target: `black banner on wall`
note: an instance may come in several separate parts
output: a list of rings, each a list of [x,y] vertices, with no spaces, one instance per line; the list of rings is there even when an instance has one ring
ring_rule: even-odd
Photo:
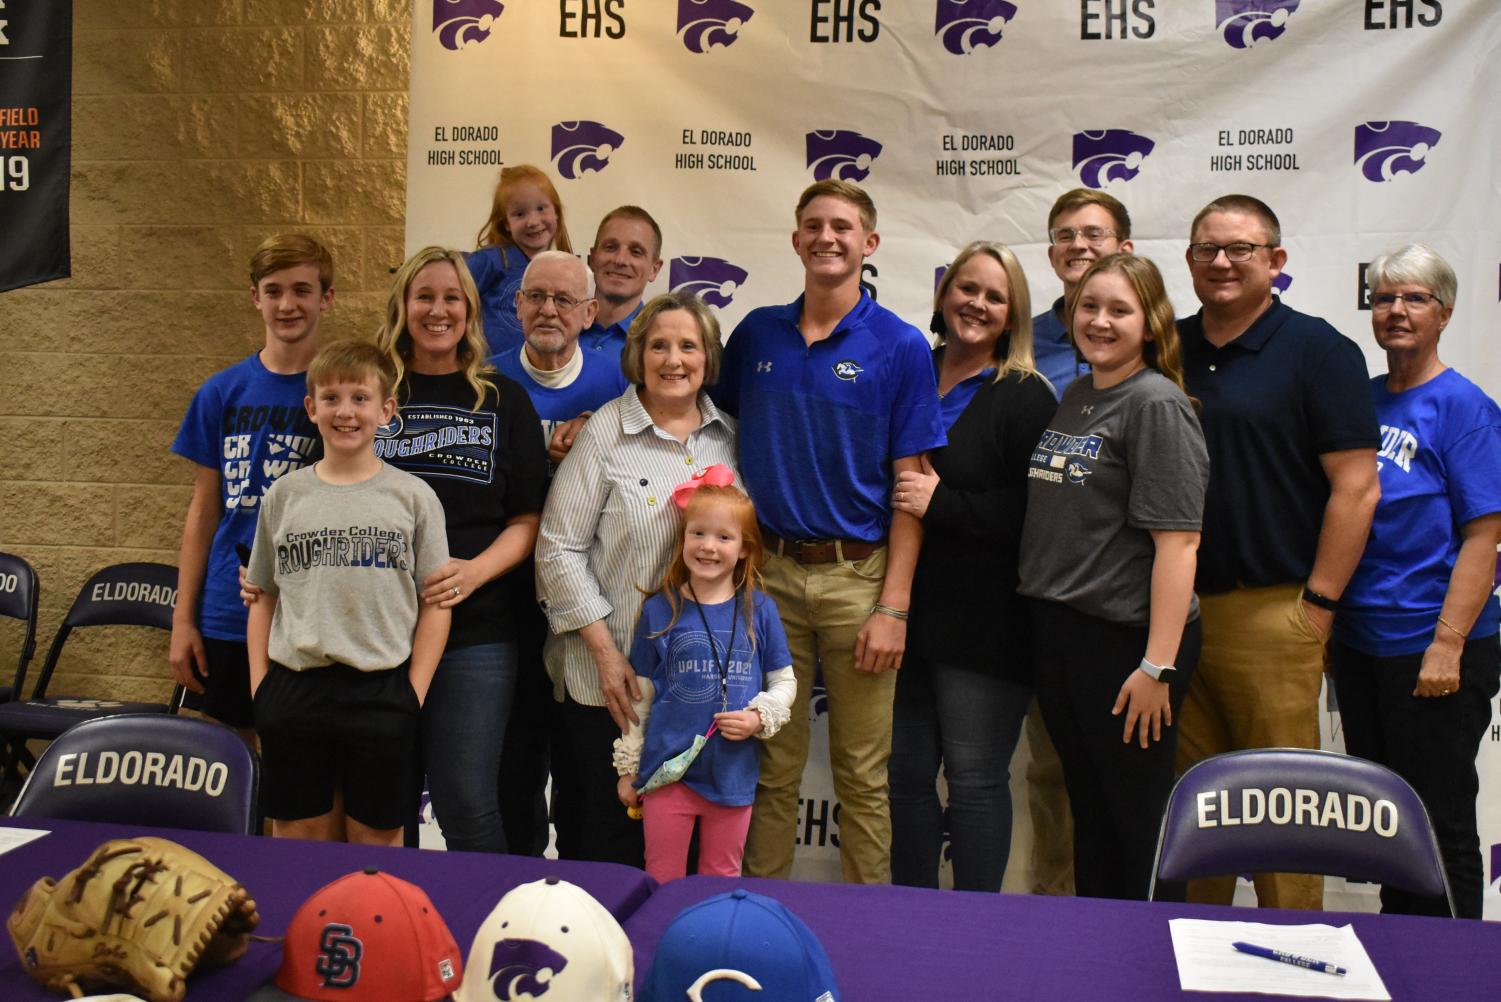
[[[72,0],[0,0],[0,292],[70,275],[69,212]]]

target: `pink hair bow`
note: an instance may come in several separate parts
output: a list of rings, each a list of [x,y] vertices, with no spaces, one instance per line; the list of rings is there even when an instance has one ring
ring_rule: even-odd
[[[685,510],[691,496],[700,486],[732,486],[734,481],[734,472],[723,464],[713,464],[700,473],[693,474],[691,478],[675,487],[672,493],[672,499],[679,508]]]

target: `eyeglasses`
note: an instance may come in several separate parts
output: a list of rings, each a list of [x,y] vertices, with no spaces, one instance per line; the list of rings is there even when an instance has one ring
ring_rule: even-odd
[[[1098,226],[1088,226],[1079,229],[1066,227],[1053,229],[1049,231],[1050,240],[1053,244],[1066,245],[1073,243],[1076,238],[1082,237],[1085,242],[1092,245],[1097,245],[1117,235],[1115,230]]]
[[[1375,294],[1370,297],[1371,306],[1374,311],[1389,311],[1398,300],[1402,301],[1408,309],[1424,309],[1433,304],[1443,305],[1442,300],[1430,293],[1420,292],[1412,292],[1401,294],[1387,293]]]
[[[1250,260],[1257,248],[1271,249],[1274,245],[1245,242],[1235,242],[1224,246],[1207,242],[1190,243],[1189,250],[1193,261],[1201,263],[1213,262],[1222,250],[1228,261],[1234,263],[1240,263]]]
[[[590,299],[577,299],[565,293],[550,293],[534,289],[521,289],[519,294],[523,301],[534,309],[540,309],[550,299],[560,314],[567,314]]]

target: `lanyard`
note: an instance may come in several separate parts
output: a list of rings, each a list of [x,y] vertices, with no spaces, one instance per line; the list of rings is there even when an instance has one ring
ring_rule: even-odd
[[[728,675],[726,663],[731,655],[738,625],[738,619],[732,598],[732,624],[729,641],[726,647],[725,658],[721,660],[714,638],[714,634],[690,581],[688,589],[705,629],[712,656],[719,674],[722,711],[728,713]],[[738,599],[738,590],[733,598]]]

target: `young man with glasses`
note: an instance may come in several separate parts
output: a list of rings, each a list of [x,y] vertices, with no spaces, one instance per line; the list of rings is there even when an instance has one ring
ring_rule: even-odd
[[[1037,368],[1050,381],[1057,397],[1076,377],[1089,371],[1088,365],[1079,360],[1063,321],[1066,299],[1093,262],[1112,253],[1132,251],[1130,217],[1124,205],[1109,194],[1091,189],[1077,188],[1062,194],[1052,206],[1048,219],[1048,259],[1063,286],[1063,293],[1050,308],[1033,318],[1034,357]]]
[[[1287,259],[1276,215],[1263,201],[1233,194],[1213,201],[1194,217],[1186,260],[1202,309],[1179,322],[1187,390],[1201,402],[1200,417],[1211,461],[1196,581],[1203,627],[1202,655],[1179,720],[1179,772],[1204,758],[1235,749],[1280,746],[1315,748],[1319,745],[1318,698],[1327,642],[1336,605],[1362,554],[1380,491],[1376,461],[1379,436],[1363,352],[1324,320],[1294,311],[1271,292]],[[1260,906],[1316,909],[1322,906],[1322,876],[1258,873],[1256,885]],[[1234,877],[1193,882],[1191,900],[1229,904],[1234,892]]]

